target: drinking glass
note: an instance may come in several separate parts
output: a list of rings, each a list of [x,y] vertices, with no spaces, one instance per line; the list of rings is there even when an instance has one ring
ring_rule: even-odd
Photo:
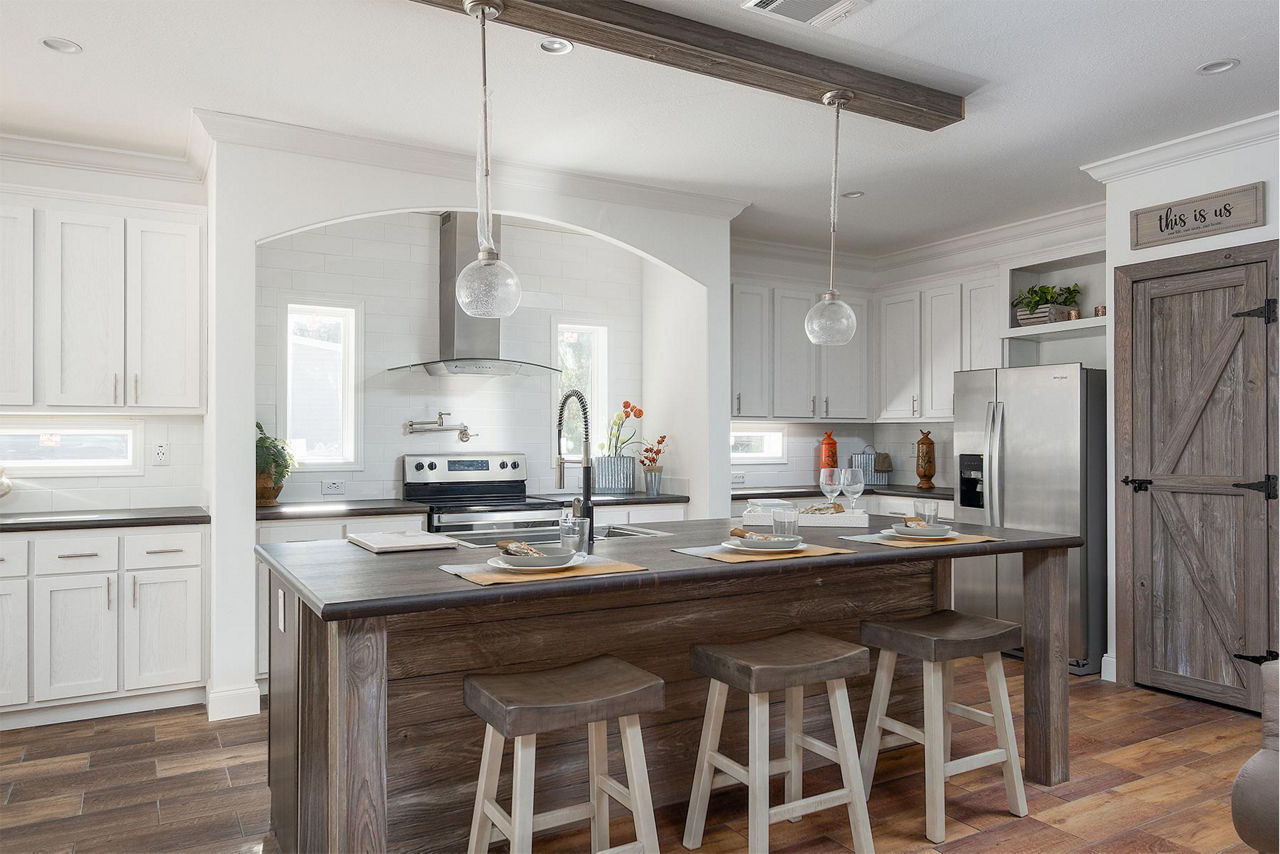
[[[772,535],[777,536],[796,536],[798,532],[798,523],[799,511],[794,508],[780,508],[772,510]]]
[[[850,510],[856,508],[856,501],[863,493],[865,487],[863,470],[857,468],[846,468],[840,470],[841,474],[840,482],[843,493],[851,499]]]
[[[590,523],[589,519],[581,517],[567,517],[561,519],[559,528],[560,534],[560,546],[573,549],[576,555],[586,555],[588,551]]]
[[[916,516],[917,516],[928,525],[932,526],[936,524],[938,518],[939,508],[938,501],[934,500],[917,499],[913,501],[913,508]]]
[[[841,491],[841,480],[840,469],[834,468],[822,468],[820,472],[819,481],[819,485],[822,492],[826,497],[829,502],[834,502]]]

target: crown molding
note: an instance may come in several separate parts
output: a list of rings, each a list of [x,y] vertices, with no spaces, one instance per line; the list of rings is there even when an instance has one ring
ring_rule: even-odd
[[[223,143],[257,147],[473,182],[475,166],[474,155],[352,135],[245,116],[194,108],[193,117],[212,144]],[[685,192],[525,164],[498,161],[493,164],[493,182],[592,200],[692,214],[727,220],[734,218],[750,204],[745,201]],[[199,139],[203,134],[192,132],[191,138]]]
[[[1280,138],[1280,112],[1270,112],[1265,114],[1081,166],[1081,170],[1105,184],[1260,143]]]
[[[0,161],[66,168],[134,177],[197,184],[202,182],[203,177],[186,158],[147,154],[105,147],[13,135],[0,134]]]

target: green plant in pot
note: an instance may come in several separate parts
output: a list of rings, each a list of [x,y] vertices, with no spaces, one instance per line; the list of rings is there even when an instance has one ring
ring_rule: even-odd
[[[1016,309],[1017,320],[1020,326],[1035,325],[1066,320],[1069,308],[1078,307],[1081,287],[1076,283],[1071,286],[1062,286],[1042,285],[1020,290],[1010,304]]]
[[[285,479],[295,464],[295,460],[284,441],[267,435],[261,423],[256,421],[258,436],[256,442],[256,506],[275,506]]]

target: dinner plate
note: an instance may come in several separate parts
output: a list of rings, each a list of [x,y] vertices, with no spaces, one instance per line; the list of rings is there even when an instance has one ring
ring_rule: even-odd
[[[487,562],[490,566],[510,572],[526,574],[537,574],[570,568],[581,564],[586,560],[586,556],[581,554],[575,554],[567,563],[551,566],[530,567],[516,566],[507,563],[500,557],[490,558]]]
[[[777,548],[769,548],[747,547],[743,546],[732,540],[727,540],[720,545],[741,553],[750,554],[759,554],[786,553],[804,550],[808,546],[802,541],[792,546]]]
[[[883,529],[880,534],[907,539],[920,540],[941,540],[953,538],[955,535],[955,531],[950,531],[944,534],[902,534],[892,529]]]

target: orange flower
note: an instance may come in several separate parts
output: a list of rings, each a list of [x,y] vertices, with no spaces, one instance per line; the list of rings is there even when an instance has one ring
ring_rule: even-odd
[[[624,400],[622,405],[624,410],[629,409],[633,406],[632,405],[629,400]]]
[[[633,410],[634,417],[638,419],[643,417],[643,410],[638,408]]]

